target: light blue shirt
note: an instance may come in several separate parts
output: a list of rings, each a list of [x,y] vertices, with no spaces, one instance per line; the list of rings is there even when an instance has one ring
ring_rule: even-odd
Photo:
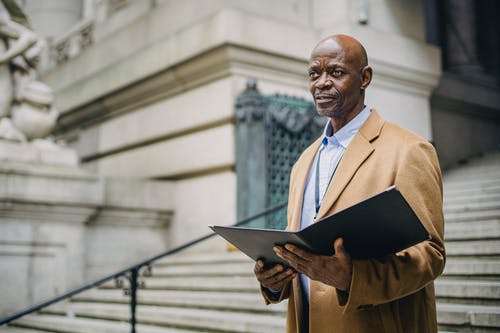
[[[319,202],[320,206],[335,171],[342,157],[350,143],[370,114],[370,110],[366,105],[359,114],[334,134],[332,125],[330,121],[326,124],[324,132],[321,146],[317,153],[309,171],[305,188],[301,219],[301,229],[305,228],[314,222],[316,215],[315,190],[315,183],[318,159],[319,157]],[[309,300],[310,289],[309,278],[301,273],[300,276],[304,290]]]

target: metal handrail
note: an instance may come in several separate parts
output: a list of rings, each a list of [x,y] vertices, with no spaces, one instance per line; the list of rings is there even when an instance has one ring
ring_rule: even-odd
[[[135,319],[136,297],[137,289],[138,285],[137,281],[140,270],[144,267],[150,267],[151,263],[157,260],[181,251],[199,243],[212,237],[217,234],[212,232],[205,235],[142,261],[136,264],[127,267],[117,272],[108,275],[67,292],[44,301],[20,311],[12,314],[0,319],[0,326],[4,325],[25,315],[35,312],[55,303],[69,298],[84,291],[98,286],[110,280],[117,279],[121,277],[126,277],[130,283],[130,288],[129,293],[131,300],[130,304],[131,306],[131,332],[135,333]],[[274,212],[284,207],[288,202],[282,202],[263,211],[243,219],[234,224],[234,226],[239,226],[246,223]]]

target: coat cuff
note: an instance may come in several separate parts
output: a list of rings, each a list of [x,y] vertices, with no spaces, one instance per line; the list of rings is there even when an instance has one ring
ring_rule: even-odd
[[[260,286],[261,290],[261,294],[263,295],[266,305],[278,303],[285,299],[289,297],[291,283],[288,283],[280,292],[274,293],[268,289],[262,286]]]

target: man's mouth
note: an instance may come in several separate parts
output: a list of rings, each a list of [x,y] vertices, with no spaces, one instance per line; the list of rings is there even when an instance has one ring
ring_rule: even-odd
[[[315,96],[315,98],[316,104],[319,106],[325,106],[330,104],[335,103],[338,101],[338,96],[327,94],[319,94]]]
[[[324,101],[329,100],[338,99],[339,96],[337,94],[323,93],[319,93],[315,95],[315,99],[318,101]]]

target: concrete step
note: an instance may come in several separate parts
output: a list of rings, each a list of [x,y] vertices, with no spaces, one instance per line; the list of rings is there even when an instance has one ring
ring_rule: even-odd
[[[477,221],[476,223],[464,222],[449,223],[445,224],[445,241],[457,240],[492,239],[496,239],[500,238],[500,219],[491,219],[493,220]]]
[[[476,305],[448,304],[446,303],[437,303],[438,317],[438,324],[459,326],[488,327],[495,328],[500,327],[500,307],[495,307]]]
[[[472,211],[460,212],[455,213],[453,212],[447,213],[444,217],[445,223],[468,222],[475,223],[479,221],[500,219],[500,209],[493,209],[491,210]]]
[[[456,168],[452,169],[453,170],[466,170],[470,168],[474,170],[478,168],[495,166],[500,164],[500,153],[496,152],[490,152],[486,154],[486,155],[471,159],[465,163],[460,165]]]
[[[500,162],[500,152],[498,151],[492,151],[483,156],[476,158],[468,160],[470,161],[464,166],[473,165],[473,166],[480,165],[478,166],[484,165],[488,165],[492,163],[496,164]]]
[[[445,172],[444,181],[447,184],[452,184],[456,182],[459,182],[482,179],[480,180],[495,179],[500,179],[500,166],[494,166],[490,167],[485,167],[476,169],[457,170]]]
[[[48,332],[69,333],[130,333],[130,324],[127,322],[129,318],[124,318],[125,321],[98,320],[90,318],[81,318],[57,315],[44,314],[42,315],[27,315],[15,321],[15,325],[48,331]],[[136,330],[141,333],[199,333],[199,330],[191,330],[172,327],[159,327],[152,325],[137,324]]]
[[[445,186],[452,188],[462,186],[466,187],[469,186],[474,186],[478,184],[483,185],[485,182],[490,181],[494,182],[499,179],[500,179],[500,175],[499,171],[495,170],[491,170],[483,174],[479,174],[457,173],[452,175],[447,173],[444,178],[444,182]]]
[[[444,197],[444,207],[456,205],[465,205],[475,203],[479,203],[487,201],[492,202],[500,202],[500,192],[495,192],[493,193],[483,193],[477,194],[473,196],[455,196],[457,197],[450,196]]]
[[[474,177],[468,179],[464,178],[464,179],[451,180],[445,179],[443,186],[444,193],[449,194],[458,193],[472,189],[495,189],[500,187],[500,177],[488,178],[482,178]]]
[[[488,210],[500,210],[500,200],[494,200],[487,198],[489,199],[484,199],[480,202],[462,202],[454,204],[444,204],[444,212],[445,216],[450,213],[457,213],[473,211]]]
[[[500,255],[500,239],[495,239],[491,240],[477,240],[469,241],[471,240],[461,241],[448,241],[445,243],[447,255],[457,256],[462,255],[489,256],[496,255]]]
[[[224,311],[215,311],[200,309],[196,309],[169,307],[169,308],[154,306],[139,306],[137,309],[137,320],[141,323],[182,328],[228,332],[266,333],[283,331],[285,327],[285,317],[280,315],[273,315]],[[129,317],[129,309],[128,305],[114,304],[76,303],[71,302],[65,305],[57,304],[46,309],[45,312],[55,314],[73,313],[77,316],[118,320],[127,320]]]
[[[456,187],[444,185],[443,192],[445,198],[450,198],[453,200],[459,198],[463,199],[469,197],[473,198],[476,196],[489,195],[493,195],[497,194],[500,190],[500,185],[490,184],[491,185],[475,186],[458,186]]]
[[[500,276],[500,259],[488,258],[486,259],[482,258],[448,258],[446,264],[443,275],[451,275],[490,276]]]
[[[500,160],[489,159],[489,157],[485,157],[484,159],[479,159],[467,164],[462,165],[452,169],[447,170],[445,173],[446,177],[458,175],[462,176],[463,175],[471,176],[478,175],[487,174],[485,175],[492,174],[498,174],[500,166]]]
[[[198,263],[208,265],[218,263],[229,263],[248,262],[249,258],[240,251],[230,251],[232,252],[227,252],[219,253],[221,252],[199,253],[181,253],[163,258],[155,262],[155,266],[159,267],[163,265],[170,266],[176,264],[182,265],[189,264],[194,264]]]
[[[500,281],[486,281],[468,280],[462,279],[458,280],[452,279],[439,279],[435,281],[436,293],[437,297],[462,298],[480,298],[485,299],[500,300]]]
[[[204,277],[190,276],[186,276],[182,277],[158,277],[141,278],[145,283],[145,288],[148,289],[184,290],[207,291],[240,291],[253,292],[258,291],[260,287],[255,277],[251,276],[239,277],[241,276],[217,276],[208,278]],[[110,281],[102,285],[103,288],[114,288],[115,286],[114,282]]]
[[[238,311],[265,312],[277,312],[284,313],[286,309],[286,302],[266,306],[260,293],[222,292],[189,291],[167,290],[144,290],[140,289],[137,295],[139,304],[184,307],[231,310]],[[75,301],[88,302],[129,303],[130,297],[125,295],[121,290],[113,290],[93,289],[71,298]]]
[[[9,326],[0,326],[0,333],[45,333],[49,332],[45,330],[37,330],[26,328],[15,327]]]
[[[244,275],[253,276],[254,262],[248,257],[246,261],[214,263],[185,263],[183,264],[179,263],[171,265],[162,264],[162,265],[153,265],[153,274],[155,277],[166,276],[184,276],[188,275],[193,276],[210,276],[233,275]]]

